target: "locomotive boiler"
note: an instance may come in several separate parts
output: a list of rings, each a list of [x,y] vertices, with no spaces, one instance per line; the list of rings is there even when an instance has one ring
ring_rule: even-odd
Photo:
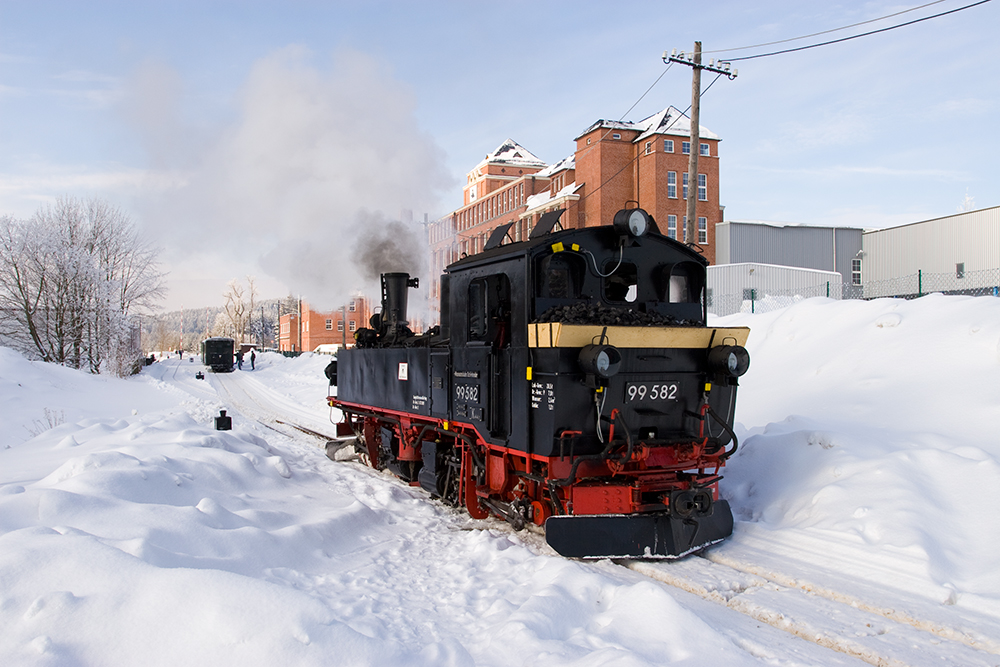
[[[355,446],[365,463],[383,469],[478,518],[498,516],[519,529],[530,523],[544,527],[546,540],[558,553],[572,557],[675,558],[720,541],[732,533],[733,518],[727,501],[719,497],[720,472],[738,445],[732,428],[738,379],[748,369],[747,328],[707,327],[706,260],[694,250],[659,233],[652,218],[640,208],[619,211],[612,225],[551,232],[562,211],[545,214],[525,241],[504,243],[507,228],[496,229],[482,252],[448,265],[441,282],[441,325],[415,336],[407,326],[407,294],[418,282],[403,272],[382,275],[382,308],[356,336],[356,347],[342,351],[326,370],[332,387],[330,404],[343,412],[338,434],[355,436]]]

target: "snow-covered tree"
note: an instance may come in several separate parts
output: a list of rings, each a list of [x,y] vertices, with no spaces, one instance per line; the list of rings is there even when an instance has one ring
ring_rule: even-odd
[[[97,372],[127,375],[140,354],[136,316],[151,307],[163,292],[163,278],[156,266],[158,250],[140,237],[126,214],[102,200],[81,201],[63,197],[52,206],[43,207],[29,220],[0,217],[0,318],[3,331],[16,348],[45,360]]]

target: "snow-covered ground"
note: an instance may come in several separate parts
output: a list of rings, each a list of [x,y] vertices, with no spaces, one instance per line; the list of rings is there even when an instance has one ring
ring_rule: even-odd
[[[841,302],[815,298],[769,314],[729,316],[717,323],[749,325],[752,363],[738,396],[739,447],[722,484],[738,518],[734,537],[705,554],[676,563],[632,564],[572,561],[555,556],[535,533],[514,533],[497,521],[475,521],[427,499],[424,493],[352,462],[330,462],[318,441],[281,422],[331,431],[323,370],[328,357],[259,355],[256,370],[196,379],[197,361],[166,359],[127,381],[89,376],[0,351],[0,662],[6,665],[808,665],[865,664],[801,630],[826,632],[836,618],[820,601],[874,614],[868,638],[904,664],[942,664],[933,649],[957,637],[961,645],[950,664],[1000,664],[1000,299],[929,296],[916,301]],[[232,432],[215,431],[211,422],[222,408],[235,418]]]

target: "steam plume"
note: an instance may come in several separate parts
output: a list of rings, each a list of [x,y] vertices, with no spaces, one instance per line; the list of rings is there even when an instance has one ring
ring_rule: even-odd
[[[185,251],[213,249],[219,258],[245,257],[257,260],[260,267],[320,308],[339,307],[359,288],[377,291],[378,258],[390,259],[415,268],[401,269],[417,275],[426,260],[411,257],[426,250],[420,229],[394,220],[401,210],[431,211],[437,207],[437,193],[448,184],[441,152],[415,122],[413,95],[372,58],[356,51],[336,53],[327,72],[308,64],[308,52],[290,46],[255,63],[241,92],[238,120],[221,130],[190,160],[176,159],[178,167],[193,163],[195,167],[183,169],[184,185],[160,198],[147,200],[143,217],[169,232],[163,243],[183,238]],[[160,137],[178,134],[159,114],[144,129]],[[154,95],[149,81],[135,88],[136,94]],[[176,88],[176,82],[159,68],[156,77]],[[363,260],[362,267],[351,261],[354,249]],[[406,249],[408,259],[397,254]]]

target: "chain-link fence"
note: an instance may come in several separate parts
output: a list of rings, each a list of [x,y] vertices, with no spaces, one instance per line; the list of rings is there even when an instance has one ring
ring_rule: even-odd
[[[760,290],[756,288],[743,288],[742,293],[719,294],[709,290],[708,309],[710,313],[721,316],[742,312],[747,313],[760,313],[780,309],[807,298],[821,296],[839,299],[870,299],[888,297],[911,299],[932,293],[979,296],[1000,296],[1000,268],[973,271],[934,273],[919,271],[915,274],[879,281],[872,281],[859,285],[826,282],[805,288]]]
[[[719,316],[723,316],[741,312],[751,313],[771,311],[786,307],[804,299],[814,297],[822,297],[841,298],[836,292],[841,288],[841,283],[824,282],[810,287],[783,290],[777,289],[762,290],[757,288],[744,288],[741,294],[722,294],[710,292],[708,307],[709,312]]]
[[[978,296],[1000,296],[1000,268],[973,271],[956,271],[940,273],[930,273],[919,271],[918,273],[887,280],[866,282],[861,285],[845,285],[843,298],[866,299],[885,297],[916,298],[931,293],[956,294]]]

